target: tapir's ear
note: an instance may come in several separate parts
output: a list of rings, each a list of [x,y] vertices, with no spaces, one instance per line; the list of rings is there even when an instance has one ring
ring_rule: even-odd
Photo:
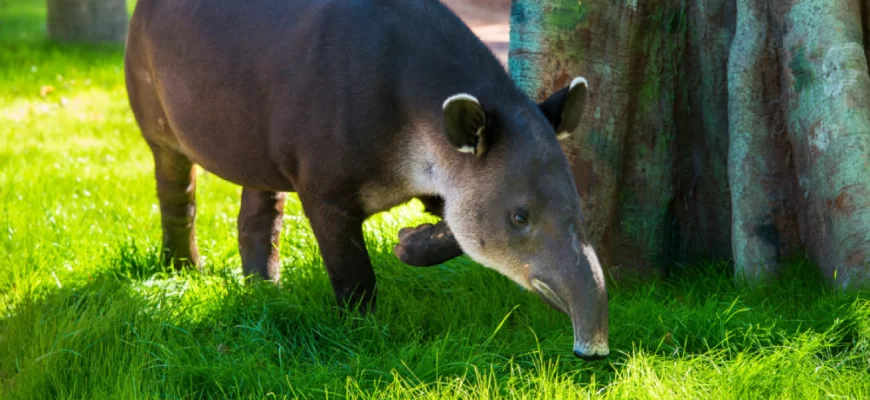
[[[548,119],[553,127],[556,131],[558,139],[562,139],[572,134],[579,125],[584,111],[587,94],[588,84],[585,78],[578,77],[573,80],[569,86],[560,90],[553,94],[543,102],[539,104],[541,110]]]
[[[484,136],[487,123],[487,116],[484,109],[475,97],[467,94],[461,93],[449,97],[443,104],[443,112],[445,120],[446,135],[449,142],[461,152],[474,154],[481,157],[486,151]]]

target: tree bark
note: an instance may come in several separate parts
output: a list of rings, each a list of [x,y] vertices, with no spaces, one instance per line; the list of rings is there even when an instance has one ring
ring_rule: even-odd
[[[655,267],[710,259],[731,259],[737,276],[754,282],[777,277],[787,260],[806,252],[831,282],[844,287],[870,285],[870,76],[868,70],[870,7],[867,0],[584,0],[514,0],[512,4],[509,70],[521,88],[539,100],[580,74],[590,81],[588,120],[564,147],[571,160],[593,240],[612,271],[655,271]]]
[[[64,42],[105,42],[124,43],[126,38],[128,19],[126,0],[47,0],[47,29],[49,39]]]

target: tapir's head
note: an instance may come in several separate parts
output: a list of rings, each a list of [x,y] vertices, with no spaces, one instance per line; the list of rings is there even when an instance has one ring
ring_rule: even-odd
[[[455,187],[444,195],[445,202],[444,217],[464,252],[478,262],[501,273],[538,294],[547,304],[571,316],[574,333],[574,354],[585,359],[598,359],[608,355],[608,301],[602,269],[585,230],[580,201],[571,170],[557,139],[573,133],[581,122],[587,91],[586,79],[577,78],[571,84],[555,93],[540,105],[529,101],[511,106],[482,103],[474,93],[458,93],[446,99],[443,105],[446,139],[456,149],[448,169]]]

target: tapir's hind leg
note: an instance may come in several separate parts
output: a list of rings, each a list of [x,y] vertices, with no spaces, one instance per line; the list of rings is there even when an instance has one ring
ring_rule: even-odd
[[[190,266],[200,268],[200,261],[195,236],[195,217],[196,213],[195,192],[195,169],[193,163],[184,155],[173,149],[165,147],[149,142],[154,158],[158,200],[159,198],[163,236],[163,247],[164,261],[172,263],[178,269]]]
[[[375,311],[376,279],[364,239],[362,225],[364,221],[327,202],[314,199],[306,199],[300,194],[304,210],[317,240],[324,263],[340,307],[358,308],[363,315]]]
[[[239,247],[245,275],[257,275],[264,279],[278,282],[280,273],[279,243],[283,220],[284,205],[286,194],[279,192],[260,191],[244,187],[242,195],[241,207],[238,219]]]

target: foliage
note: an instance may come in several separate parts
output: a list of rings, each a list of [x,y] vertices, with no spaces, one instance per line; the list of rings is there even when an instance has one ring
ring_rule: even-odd
[[[343,322],[331,308],[335,302],[313,238],[295,195],[289,197],[282,245],[283,287],[241,285],[235,226],[240,189],[206,173],[200,173],[198,234],[206,273],[170,273],[156,263],[160,231],[150,155],[138,133],[126,102],[121,65],[123,50],[117,47],[63,47],[45,42],[38,26],[43,10],[28,0],[0,2],[0,198],[0,395],[4,398],[326,398],[467,398],[519,397],[526,398],[671,398],[870,397],[870,292],[847,293],[827,290],[805,262],[795,262],[793,278],[751,291],[732,284],[727,265],[706,266],[704,275],[688,269],[669,281],[611,284],[611,359],[601,362],[583,362],[572,357],[570,320],[494,272],[462,259],[435,268],[415,269],[401,265],[390,253],[399,227],[424,221],[417,202],[369,220],[365,229],[381,287],[377,316]]]

